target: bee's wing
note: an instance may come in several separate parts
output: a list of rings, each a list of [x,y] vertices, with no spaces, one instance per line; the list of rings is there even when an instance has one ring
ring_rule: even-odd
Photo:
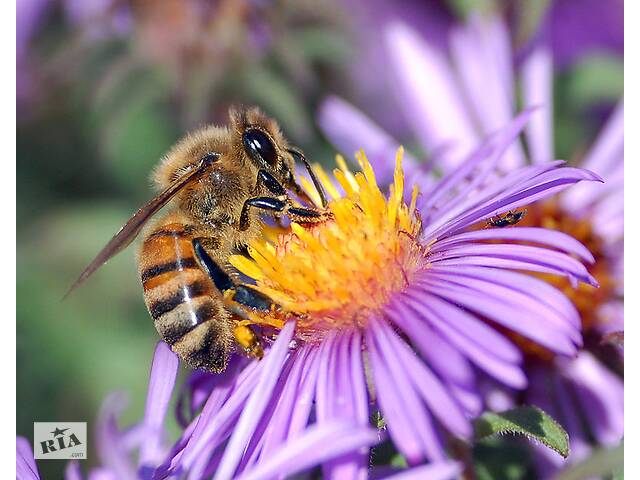
[[[188,171],[137,211],[114,236],[80,275],[65,295],[65,298],[99,268],[111,258],[128,246],[137,236],[147,221],[164,206],[183,188],[191,182],[200,178],[206,171],[212,162],[203,160],[198,166]]]

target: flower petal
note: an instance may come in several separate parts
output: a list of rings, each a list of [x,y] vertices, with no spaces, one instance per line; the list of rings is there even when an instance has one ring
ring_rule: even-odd
[[[563,372],[571,381],[578,392],[580,401],[584,406],[589,415],[590,425],[598,442],[607,445],[617,444],[621,440],[624,430],[624,420],[623,416],[624,408],[624,387],[621,379],[614,374],[587,352],[582,352],[578,357],[564,366]]]
[[[455,166],[478,144],[478,137],[461,100],[460,92],[456,87],[456,79],[445,57],[438,51],[421,39],[418,34],[405,24],[395,22],[388,25],[384,32],[386,43],[403,98],[401,104],[405,109],[406,118],[412,122],[416,136],[426,149],[433,154],[442,153],[439,157],[440,164],[448,168]]]
[[[425,292],[419,300],[414,297],[413,306],[419,312],[453,344],[472,360],[479,367],[500,381],[514,388],[523,388],[526,384],[526,378],[519,365],[522,356],[515,346],[491,327],[483,323],[478,319],[453,305]]]
[[[439,241],[430,248],[430,252],[435,253],[458,243],[470,241],[487,240],[510,240],[531,242],[553,247],[574,255],[592,264],[595,260],[591,252],[581,243],[574,238],[562,232],[544,228],[530,227],[516,227],[514,228],[491,228],[456,234]]]
[[[505,23],[497,16],[487,18],[473,15],[467,25],[453,29],[451,36],[451,53],[465,89],[466,96],[474,110],[476,120],[482,127],[485,135],[491,133],[509,123],[513,114],[513,75],[511,65],[510,39]],[[525,161],[521,146],[517,141],[510,145],[509,151],[502,160],[502,164],[507,168],[523,165]]]
[[[305,346],[300,350],[295,353],[291,370],[287,376],[285,385],[273,416],[278,421],[270,421],[264,434],[264,443],[260,452],[260,459],[268,458],[287,438],[287,434],[294,411],[294,406],[301,388],[304,373],[309,361],[313,362],[314,358],[310,354],[314,347]]]
[[[361,149],[366,151],[367,156],[376,173],[377,178],[381,184],[388,184],[393,181],[394,163],[390,160],[395,157],[395,152],[402,145],[393,138],[364,114],[353,106],[342,99],[334,96],[328,96],[320,106],[318,116],[318,123],[323,132],[339,151],[350,157]],[[417,162],[407,153],[403,160],[404,166],[416,166]]]
[[[40,478],[34,457],[30,442],[26,438],[18,436],[16,439],[16,478],[19,480],[39,480]]]
[[[174,388],[179,366],[179,361],[177,355],[173,353],[167,344],[161,341],[157,344],[152,363],[143,424],[146,433],[145,440],[141,445],[138,465],[155,464],[165,452],[162,445],[164,430],[164,421]]]
[[[394,349],[401,364],[408,371],[413,372],[409,377],[416,391],[422,398],[436,418],[453,433],[462,437],[469,437],[471,433],[471,426],[468,420],[464,415],[460,407],[452,398],[442,384],[425,363],[420,360],[404,341],[399,338],[388,326],[383,325],[379,327],[385,330],[385,339],[389,347]]]
[[[426,324],[399,296],[390,301],[389,306],[386,310],[386,316],[405,333],[427,362],[439,375],[446,383],[456,385],[470,391],[475,390],[475,372],[465,357],[433,328],[430,324]]]
[[[176,455],[171,461],[171,468],[189,470],[198,458],[210,455],[216,447],[226,439],[230,434],[248,397],[255,389],[265,362],[254,362],[243,370],[235,385],[233,392],[222,406],[216,397],[210,397],[196,421],[196,426],[183,451]]]
[[[352,424],[343,422],[331,422],[322,425],[318,424],[311,426],[300,436],[284,445],[278,452],[238,478],[238,480],[268,480],[281,476],[286,477],[335,457],[343,455],[356,449],[373,445],[380,441],[378,431],[368,428],[357,427]]]
[[[528,264],[535,268],[537,264],[561,276],[569,275],[578,280],[596,287],[597,282],[582,263],[572,257],[561,252],[545,248],[527,245],[511,244],[483,244],[475,243],[452,246],[437,253],[431,254],[428,259],[436,266],[440,261],[458,258],[464,259],[471,255],[512,260],[521,262],[521,268],[527,269]]]
[[[541,319],[536,313],[524,309],[503,298],[492,295],[492,289],[477,291],[459,285],[449,284],[445,286],[441,281],[427,280],[424,285],[430,292],[444,299],[486,316],[492,320],[537,342],[553,351],[567,355],[574,355],[577,349],[565,331],[556,329],[550,322],[543,323],[550,328],[541,328]]]
[[[425,455],[432,460],[444,459],[445,455],[441,441],[436,431],[428,411],[424,407],[403,365],[395,346],[389,343],[383,320],[372,320],[367,332],[367,345],[369,349],[375,385],[375,389],[382,412],[386,420],[391,436],[399,450],[407,457],[410,463],[414,463],[423,459]]]
[[[526,130],[530,158],[535,163],[541,163],[553,160],[553,120],[552,116],[553,108],[552,88],[553,64],[551,52],[547,45],[541,44],[534,49],[523,62],[521,74],[522,80],[523,101],[525,106],[541,106],[532,118]]]
[[[280,332],[275,343],[262,362],[261,375],[256,386],[245,405],[232,435],[225,449],[225,453],[213,479],[222,480],[232,478],[248,442],[261,416],[269,401],[282,367],[286,358],[295,327],[295,322],[288,322]]]
[[[82,480],[82,476],[79,462],[74,460],[68,463],[65,469],[64,480]]]

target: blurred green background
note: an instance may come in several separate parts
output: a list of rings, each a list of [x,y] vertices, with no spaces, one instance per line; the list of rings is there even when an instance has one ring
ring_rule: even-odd
[[[111,261],[66,301],[61,300],[69,285],[117,229],[151,194],[147,175],[161,155],[185,132],[206,122],[225,123],[227,107],[234,103],[257,104],[279,121],[288,137],[316,161],[330,162],[335,153],[314,124],[317,104],[328,94],[338,94],[356,102],[362,97],[352,69],[359,59],[357,36],[365,20],[354,18],[353,2],[296,0],[268,1],[74,1],[30,0],[18,3],[17,100],[17,235],[17,433],[32,438],[33,421],[87,421],[91,439],[95,417],[106,394],[117,389],[126,391],[132,401],[123,419],[124,425],[141,417],[151,356],[158,336],[146,311],[136,273],[133,247]],[[558,153],[568,155],[578,145],[589,143],[599,121],[597,105],[614,102],[622,93],[622,60],[614,56],[592,55],[562,70],[556,80],[556,125]],[[488,1],[438,2],[454,16],[464,16]],[[57,478],[65,464],[56,461],[39,464],[43,478]],[[376,105],[359,104],[364,111],[376,111]],[[587,111],[593,121],[582,121]],[[90,450],[90,464],[96,459]]]

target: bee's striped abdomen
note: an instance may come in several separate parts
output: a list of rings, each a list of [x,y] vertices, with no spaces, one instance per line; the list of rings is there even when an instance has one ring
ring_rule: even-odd
[[[139,265],[140,277],[143,285],[145,301],[156,328],[161,336],[185,362],[194,367],[217,371],[224,369],[232,345],[233,339],[228,313],[224,307],[219,293],[211,280],[201,268],[196,258],[192,243],[193,238],[187,226],[179,223],[172,223],[158,226],[143,242]]]

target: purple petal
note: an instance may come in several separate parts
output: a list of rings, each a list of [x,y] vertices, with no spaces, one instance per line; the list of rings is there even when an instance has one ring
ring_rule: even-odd
[[[570,275],[578,280],[596,287],[598,283],[589,273],[584,265],[574,258],[557,251],[529,245],[509,244],[467,244],[465,245],[453,246],[439,252],[429,255],[429,260],[435,266],[442,260],[448,260],[456,258],[464,259],[471,255],[500,258],[522,262],[523,265],[541,266],[554,272],[558,275]]]
[[[276,416],[278,406],[280,402],[282,393],[290,378],[292,368],[296,364],[295,359],[300,350],[295,350],[289,354],[280,370],[279,377],[270,395],[270,398],[266,405],[244,450],[241,461],[237,468],[237,474],[243,472],[257,461],[266,439],[265,433],[270,424],[274,423],[287,422],[289,412],[285,412],[283,416]]]
[[[367,428],[357,427],[352,424],[343,422],[333,422],[320,425],[316,424],[310,427],[301,435],[286,444],[273,455],[242,476],[237,480],[264,480],[288,476],[354,450],[376,444],[380,439],[377,431]]]
[[[449,266],[447,270],[452,273],[469,277],[481,279],[514,289],[529,296],[544,305],[553,309],[565,319],[563,320],[577,329],[581,329],[581,321],[578,313],[575,307],[567,297],[560,290],[546,282],[529,275],[492,268],[485,268],[474,266],[457,266],[453,267]]]
[[[80,463],[76,460],[71,460],[67,465],[64,470],[64,480],[82,480],[82,472],[80,469]]]
[[[376,173],[376,177],[381,185],[388,184],[393,181],[394,164],[395,153],[401,144],[353,106],[342,99],[331,95],[323,101],[320,107],[318,115],[318,123],[323,132],[332,143],[344,154],[349,158],[360,149],[364,150]],[[406,152],[403,161],[404,167],[417,165],[417,161]]]
[[[468,227],[476,223],[487,219],[497,214],[522,207],[534,202],[554,195],[574,184],[583,180],[594,181],[600,181],[599,177],[593,173],[585,170],[566,167],[545,172],[529,180],[516,185],[476,207],[469,211],[461,205],[460,217],[450,217],[458,219],[452,221],[439,230],[433,231],[433,226],[429,229],[430,236],[438,237],[447,233],[451,234]]]
[[[513,86],[511,64],[510,39],[505,25],[499,17],[483,18],[474,15],[467,25],[453,30],[451,37],[451,52],[469,100],[475,112],[475,117],[482,127],[485,134],[492,133],[509,123],[513,115]],[[519,143],[514,141],[501,163],[508,169],[525,164],[524,156]]]
[[[556,63],[562,67],[566,67],[588,54],[598,51],[622,55],[624,50],[624,2],[620,0],[610,0],[606,2],[599,0],[560,0],[552,3],[549,15],[548,27],[551,33],[551,39]]]
[[[552,116],[553,108],[552,89],[553,63],[550,50],[544,45],[539,45],[531,52],[522,65],[522,79],[523,101],[525,106],[541,106],[528,124],[526,132],[531,160],[535,163],[542,163],[554,160],[553,147],[553,120]]]
[[[263,363],[261,375],[255,388],[251,394],[245,406],[232,435],[226,447],[225,452],[214,478],[216,480],[231,479],[239,463],[245,448],[259,420],[262,413],[266,407],[283,365],[286,358],[295,327],[295,322],[288,322],[280,332],[277,339],[272,348],[261,363]]]
[[[17,436],[16,439],[16,478],[19,480],[38,480],[40,479],[37,467],[34,459],[34,455],[30,443],[26,438]]]
[[[64,480],[82,480],[82,476],[79,462],[74,460],[67,463],[67,465],[65,469]]]
[[[212,451],[227,438],[246,402],[247,398],[255,388],[265,362],[254,362],[245,368],[237,382],[233,392],[225,403],[221,407],[216,398],[210,398],[205,405],[202,412],[196,421],[197,425],[182,453],[180,458],[172,463],[174,468],[179,464],[188,471],[197,458],[204,456]]]
[[[621,101],[584,159],[581,165],[601,175],[607,184],[613,180],[612,175],[618,171],[621,178],[624,159],[624,105]],[[562,204],[570,211],[583,208],[594,200],[595,196],[599,195],[604,189],[598,189],[588,185],[582,185],[565,192],[562,197]]]
[[[614,374],[587,352],[581,352],[579,357],[564,366],[564,372],[578,390],[580,402],[585,406],[585,411],[589,414],[590,425],[597,440],[601,443],[607,445],[617,444],[621,439],[624,432],[624,388],[622,380]]]
[[[535,109],[531,108],[523,111],[516,118],[500,131],[490,136],[476,149],[469,156],[460,166],[447,175],[431,190],[423,186],[423,191],[428,192],[427,198],[420,206],[423,213],[427,212],[426,218],[431,221],[439,216],[427,211],[435,208],[443,213],[457,207],[461,200],[468,197],[470,193],[474,193],[475,199],[475,191],[484,184],[490,176],[495,174],[497,163],[517,137],[528,121]],[[447,194],[450,198],[442,199]],[[447,204],[443,200],[448,200]]]
[[[317,380],[322,357],[319,354],[318,348],[312,348],[309,360],[306,362],[301,385],[296,398],[291,417],[287,438],[294,438],[301,434],[308,422],[312,407],[314,402]]]
[[[383,342],[387,341],[387,346],[395,351],[400,362],[405,370],[413,372],[409,377],[416,391],[422,398],[439,421],[453,433],[462,437],[469,437],[471,433],[471,425],[460,408],[452,398],[442,384],[425,363],[420,361],[413,351],[384,323],[378,327],[384,330],[384,338]]]
[[[316,348],[305,346],[295,353],[292,367],[275,411],[273,415],[274,421],[270,421],[264,436],[264,443],[260,453],[260,459],[268,458],[287,438],[287,432],[290,426],[292,416],[295,410],[294,407],[298,394],[301,389],[303,376],[307,367],[308,370],[308,362],[314,362],[314,356],[309,354]]]
[[[102,465],[112,472],[119,478],[123,480],[133,480],[137,479],[136,471],[130,459],[128,450],[121,440],[123,434],[118,430],[117,419],[127,403],[124,395],[119,391],[108,396],[104,402],[98,417],[96,429],[96,435],[97,439],[96,446],[97,453]]]
[[[567,355],[575,355],[576,348],[564,331],[559,331],[555,328],[541,328],[541,320],[535,313],[523,309],[502,298],[491,295],[491,291],[484,290],[480,291],[471,290],[463,286],[450,284],[445,287],[441,281],[429,281],[424,284],[428,291],[449,301],[486,316],[496,322],[531,339],[556,352]],[[550,323],[546,321],[547,326],[552,327]]]
[[[412,462],[417,462],[423,457],[421,441],[417,436],[416,428],[411,424],[410,420],[402,410],[402,398],[398,396],[397,386],[377,350],[372,335],[368,334],[366,338],[371,364],[373,379],[376,390],[376,400],[383,414],[392,439],[399,450]]]
[[[425,289],[421,292],[414,290],[407,293],[409,303],[448,339],[459,347],[463,344],[472,342],[492,353],[496,357],[508,363],[520,363],[522,359],[520,350],[510,341],[491,327],[476,317],[437,297],[429,294]]]
[[[486,293],[491,298],[505,306],[518,307],[524,312],[537,318],[538,323],[542,323],[549,329],[564,333],[569,338],[576,343],[580,343],[580,326],[568,321],[561,312],[527,292],[530,277],[523,275],[510,275],[512,282],[502,281],[496,281],[477,275],[469,275],[450,269],[441,269],[433,267],[429,272],[431,282],[442,282],[443,286],[457,286],[479,293]]]
[[[358,426],[367,426],[369,422],[366,398],[366,390],[360,392],[360,403],[356,404],[354,393],[355,388],[364,388],[364,372],[360,364],[360,369],[353,369],[354,363],[357,367],[358,360],[353,361],[362,355],[359,346],[359,342],[356,342],[358,348],[357,352],[351,353],[352,337],[361,337],[359,332],[339,332],[335,350],[334,364],[331,370],[331,375],[335,378],[333,395],[323,401],[331,405],[329,417],[323,419],[318,415],[318,423],[324,423],[328,421],[341,420],[356,421]],[[332,459],[323,465],[323,473],[325,478],[366,478],[366,468],[368,464],[368,448],[355,452],[351,452],[344,456]],[[316,404],[320,405],[320,399],[318,395]]]
[[[621,100],[598,137],[595,143],[582,163],[583,167],[604,175],[615,167],[620,160],[619,151],[624,142],[624,105]]]
[[[471,391],[475,390],[475,372],[465,357],[434,329],[431,325],[427,324],[409,308],[407,303],[397,296],[389,302],[389,306],[386,310],[387,317],[400,328],[417,348],[430,366],[448,383],[457,385]]]
[[[410,463],[419,462],[425,455],[432,460],[440,460],[445,458],[443,447],[428,412],[414,388],[407,369],[403,368],[403,363],[398,356],[400,354],[387,338],[388,334],[384,326],[384,321],[372,320],[367,332],[367,344],[370,354],[375,385],[375,389],[382,412],[387,422],[391,436],[398,448],[408,459]],[[416,437],[409,438],[411,431]]]
[[[595,260],[591,252],[581,243],[572,237],[562,232],[544,228],[526,227],[517,227],[500,229],[496,228],[489,228],[482,230],[467,232],[451,236],[436,243],[430,248],[430,252],[436,253],[458,243],[477,240],[510,240],[523,241],[542,244],[556,248],[575,255],[592,264]]]
[[[514,345],[490,327],[471,315],[456,307],[432,295],[423,294],[419,301],[412,302],[413,307],[433,324],[451,343],[457,347],[477,365],[493,377],[514,388],[522,388],[526,386],[526,378],[518,365],[521,355]],[[513,357],[509,359],[500,358],[500,355]]]
[[[554,169],[565,162],[558,161],[539,165],[524,167],[515,170],[508,173],[502,177],[494,180],[488,185],[471,195],[464,195],[455,191],[449,203],[453,207],[449,209],[441,209],[438,216],[431,218],[429,224],[425,225],[424,237],[435,237],[434,232],[438,232],[446,227],[448,228],[464,214],[476,209],[485,204],[496,199],[499,195],[515,186],[520,186],[523,182],[536,177],[543,173]],[[456,172],[445,177],[441,182],[448,182],[457,173]],[[459,182],[457,180],[449,185],[453,188]]]
[[[18,63],[22,61],[27,53],[28,44],[30,40],[34,35],[47,11],[50,7],[50,0],[23,0],[16,3],[16,52]]]
[[[398,89],[403,97],[401,103],[405,110],[405,116],[412,124],[416,136],[428,151],[436,154],[446,149],[440,160],[445,168],[455,166],[478,144],[478,137],[461,100],[461,96],[456,84],[456,79],[446,59],[441,53],[423,41],[418,34],[405,24],[396,22],[390,24],[384,32],[387,47],[399,84]]]
[[[164,452],[162,445],[164,434],[164,421],[175,384],[180,361],[167,344],[161,341],[157,344],[152,363],[143,424],[146,431],[146,439],[141,446],[138,465],[155,464]]]
[[[557,372],[543,371],[542,373],[550,377],[549,379],[555,394],[554,399],[560,414],[558,420],[569,434],[572,460],[578,460],[585,457],[591,449],[585,432],[583,426],[583,421],[580,417],[580,412],[573,400],[575,398],[575,394],[558,375]]]
[[[90,471],[88,476],[88,480],[119,480],[119,477],[115,474],[107,469],[102,468],[98,467]]]
[[[338,335],[337,331],[331,331],[325,338],[322,343],[319,354],[320,362],[316,388],[316,415],[319,422],[330,420],[333,407],[332,400],[336,394],[334,382],[334,375]]]

